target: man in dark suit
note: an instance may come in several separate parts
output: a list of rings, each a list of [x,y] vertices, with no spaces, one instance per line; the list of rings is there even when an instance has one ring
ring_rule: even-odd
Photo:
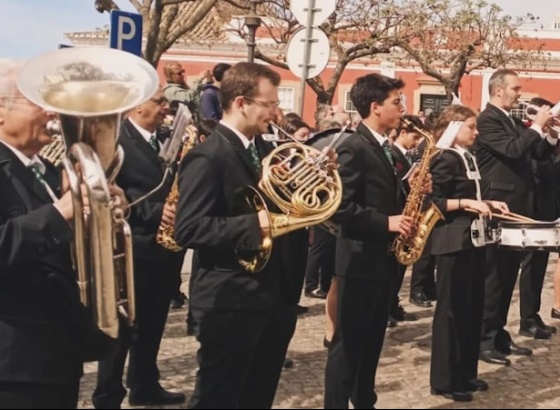
[[[397,178],[402,181],[414,164],[413,151],[418,145],[422,137],[415,129],[416,128],[423,131],[424,127],[418,116],[406,115],[403,118],[411,122],[407,127],[402,121],[397,128],[397,135],[394,142],[391,147]],[[414,315],[406,312],[400,304],[399,299],[399,294],[406,270],[406,265],[397,264],[396,274],[393,279],[393,295],[390,300],[388,327],[395,327],[398,321],[412,321],[417,319]],[[406,201],[406,191],[401,197],[401,209],[404,208]],[[407,187],[403,184],[403,189]]]
[[[525,254],[522,261],[519,281],[520,297],[520,314],[521,318],[519,334],[537,339],[549,339],[556,330],[555,326],[549,326],[544,323],[539,313],[541,306],[541,295],[549,257],[549,251],[532,251]],[[557,211],[556,206],[556,180],[553,157],[541,161],[531,160],[535,190],[535,216],[538,221],[552,221],[556,220]],[[541,98],[532,98],[530,104],[538,106],[550,106],[554,105],[549,101]]]
[[[178,244],[198,251],[199,260],[191,297],[192,314],[197,323],[196,336],[201,345],[197,355],[199,367],[194,391],[189,408],[271,408],[288,345],[295,328],[297,299],[295,277],[289,264],[289,234],[274,239],[270,258],[263,270],[253,273],[246,271],[237,260],[240,255],[260,250],[263,238],[270,235],[269,221],[263,211],[233,216],[230,207],[239,189],[248,186],[257,187],[261,170],[261,159],[274,148],[256,135],[266,133],[279,103],[278,97],[279,75],[267,67],[256,63],[238,63],[228,70],[223,79],[220,90],[224,112],[223,119],[209,138],[189,152],[181,164],[179,175],[179,202],[175,227],[175,238]]]
[[[534,187],[531,166],[531,159],[544,159],[550,156],[557,141],[542,131],[552,115],[548,107],[542,107],[536,114],[534,124],[527,129],[520,120],[510,116],[509,111],[517,106],[521,91],[520,81],[515,71],[504,69],[495,72],[491,77],[489,84],[490,102],[478,118],[478,129],[480,133],[475,145],[476,153],[482,178],[481,185],[483,199],[505,201],[512,212],[532,217],[534,213]],[[505,356],[509,354],[530,355],[532,350],[518,347],[505,329],[509,307],[522,256],[522,252],[514,252],[489,246],[487,252],[487,269],[484,315],[480,359],[490,363],[506,365],[510,362]]]
[[[334,220],[341,225],[337,241],[336,268],[338,287],[338,311],[336,328],[327,360],[325,378],[325,408],[348,408],[350,399],[355,408],[373,408],[376,401],[374,386],[375,375],[388,320],[389,300],[391,293],[391,279],[396,270],[396,258],[388,253],[395,233],[410,234],[412,226],[412,218],[400,214],[403,193],[395,171],[389,142],[386,133],[399,125],[404,110],[399,92],[404,86],[403,81],[376,74],[371,74],[357,79],[351,90],[351,99],[363,121],[359,125],[356,132],[345,140],[337,149],[340,167],[339,171],[343,185],[343,199]]]
[[[19,66],[4,60],[0,66],[0,194],[0,408],[36,409],[77,408],[79,384],[82,373],[82,364],[89,352],[85,349],[91,335],[85,329],[94,322],[80,301],[78,289],[70,255],[70,246],[73,236],[70,224],[74,217],[71,191],[61,196],[60,177],[55,166],[37,156],[41,148],[53,141],[46,129],[47,123],[55,117],[29,101],[18,92],[15,80]],[[122,191],[116,188],[111,191],[120,197],[120,203],[127,206]],[[87,197],[83,204],[88,208]]]
[[[137,318],[133,330],[121,325],[119,349],[113,357],[100,361],[97,387],[93,394],[92,401],[96,408],[119,408],[126,392],[122,384],[123,371],[127,353],[130,352],[127,377],[127,385],[130,389],[129,401],[131,405],[164,404],[182,403],[185,399],[185,394],[165,391],[159,384],[159,371],[157,365],[157,357],[172,295],[176,289],[176,277],[182,265],[185,252],[171,252],[156,242],[156,235],[160,224],[174,224],[175,207],[166,205],[165,201],[171,189],[172,178],[169,178],[159,190],[133,207],[133,212],[129,220],[133,235],[134,271],[136,294]],[[124,190],[128,198],[133,201],[156,188],[163,179],[164,173],[158,157],[160,146],[157,129],[163,119],[168,104],[160,89],[154,97],[130,111],[121,129],[119,143],[124,151],[125,159],[116,181]]]

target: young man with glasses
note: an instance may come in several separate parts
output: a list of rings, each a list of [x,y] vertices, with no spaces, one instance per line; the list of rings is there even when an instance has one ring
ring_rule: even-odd
[[[275,239],[272,254],[266,267],[258,273],[248,273],[238,264],[236,250],[259,250],[264,236],[270,233],[269,223],[265,213],[231,216],[230,205],[236,191],[245,186],[257,187],[261,170],[260,161],[274,148],[258,135],[268,132],[269,123],[273,120],[278,102],[279,75],[266,66],[254,63],[238,63],[228,70],[223,79],[220,90],[224,112],[223,118],[206,142],[195,147],[186,156],[181,165],[179,176],[179,200],[175,230],[175,239],[179,245],[195,249],[198,253],[199,261],[190,301],[193,316],[197,324],[196,336],[201,345],[197,355],[199,367],[195,387],[189,408],[271,408],[288,346],[295,328],[297,295],[289,254],[289,234]]]

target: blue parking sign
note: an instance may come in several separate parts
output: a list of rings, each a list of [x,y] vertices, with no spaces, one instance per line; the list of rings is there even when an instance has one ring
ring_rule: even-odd
[[[142,50],[142,17],[140,14],[121,11],[119,10],[112,10],[110,17],[110,47],[113,48],[129,52],[138,56],[141,56]]]

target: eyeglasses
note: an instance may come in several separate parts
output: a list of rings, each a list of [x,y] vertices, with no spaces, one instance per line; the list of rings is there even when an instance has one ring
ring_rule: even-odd
[[[152,98],[149,100],[158,105],[166,105],[169,103],[167,99],[164,97],[161,97],[157,98]]]
[[[258,105],[268,109],[278,108],[281,102],[279,101],[272,101],[264,102],[266,101],[261,101],[248,97],[243,96],[243,98],[248,101],[252,102]]]
[[[172,74],[177,75],[182,75],[186,72],[183,70],[182,71],[176,72],[172,72]]]

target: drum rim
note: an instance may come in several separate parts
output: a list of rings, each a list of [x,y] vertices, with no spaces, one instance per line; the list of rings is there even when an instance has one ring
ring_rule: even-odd
[[[527,229],[548,229],[553,228],[557,226],[557,221],[543,221],[531,223],[525,222],[516,222],[508,221],[506,222],[500,222],[500,227],[503,228]]]

